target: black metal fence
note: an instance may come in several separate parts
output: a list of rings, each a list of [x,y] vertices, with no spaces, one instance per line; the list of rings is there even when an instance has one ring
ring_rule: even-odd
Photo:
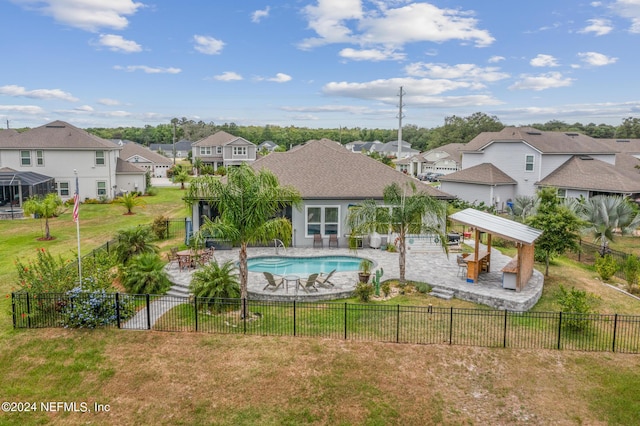
[[[566,256],[584,264],[590,265],[594,265],[597,258],[601,256],[601,246],[581,240],[580,243],[580,249],[577,253],[567,252]],[[624,280],[626,278],[623,266],[628,256],[632,256],[634,255],[620,251],[607,248],[606,254],[611,255],[619,266],[615,274],[616,277]]]
[[[492,347],[540,349],[561,349],[585,351],[608,351],[626,353],[640,353],[640,316],[609,314],[578,314],[558,312],[516,312],[496,310],[446,308],[437,307],[340,303],[275,302],[235,299],[190,298],[152,295],[133,295],[117,293],[92,293],[42,294],[12,293],[13,328],[78,327],[111,327],[146,330],[312,337],[419,344],[444,344]]]

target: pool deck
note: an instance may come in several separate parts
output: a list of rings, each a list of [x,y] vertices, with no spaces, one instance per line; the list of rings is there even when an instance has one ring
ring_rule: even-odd
[[[478,283],[466,283],[466,277],[460,276],[455,253],[446,255],[439,246],[433,246],[407,252],[405,279],[429,283],[436,290],[460,299],[484,304],[497,309],[505,309],[513,311],[526,311],[535,305],[542,293],[544,277],[537,269],[525,288],[520,292],[502,288],[502,274],[500,270],[512,259],[492,249],[491,258],[491,272],[481,274]],[[265,290],[266,281],[262,273],[249,272],[248,287],[249,298],[259,300],[286,301],[313,301],[332,300],[350,297],[358,280],[357,272],[335,272],[331,280],[336,286],[329,289],[320,287],[318,292],[306,292],[290,283],[288,289],[283,285],[277,291]],[[366,248],[355,251],[344,248],[326,248],[322,249],[304,248],[279,248],[279,255],[301,257],[343,255],[364,257],[373,260],[376,264],[372,272],[381,267],[385,270],[381,281],[399,277],[398,253],[391,253],[375,249]],[[177,267],[166,268],[174,285],[168,294],[179,295],[188,294],[188,288],[193,271],[179,271]],[[222,263],[228,260],[238,262],[238,249],[232,250],[216,250],[215,257],[218,262]],[[248,257],[276,255],[275,248],[248,248]]]

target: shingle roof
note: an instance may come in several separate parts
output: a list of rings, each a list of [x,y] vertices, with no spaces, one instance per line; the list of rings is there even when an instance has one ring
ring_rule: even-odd
[[[9,138],[0,140],[0,148],[27,148],[58,149],[73,149],[114,150],[121,149],[118,145],[105,139],[100,138],[70,124],[62,121],[54,121],[54,122],[32,129]]]
[[[572,157],[550,174],[536,184],[542,186],[551,186],[561,188],[620,193],[640,192],[640,179],[631,179],[627,173],[620,172],[614,165],[586,156],[576,156]]]
[[[193,146],[222,146],[227,144],[235,140],[241,140],[251,143],[243,138],[235,136],[223,131],[219,131],[212,135],[193,143]]]
[[[121,158],[117,158],[116,167],[116,173],[125,173],[129,174],[134,173],[145,174],[147,171],[139,167],[132,163],[126,161]]]
[[[19,134],[15,129],[0,129],[0,141],[4,139],[6,139],[15,136]]]
[[[171,160],[165,156],[157,153],[142,145],[138,144],[134,142],[129,142],[122,145],[122,149],[120,153],[119,157],[126,161],[133,156],[137,155],[146,159],[153,163],[166,164],[172,164]]]
[[[630,139],[621,138],[617,139],[597,139],[600,143],[604,144],[612,151],[618,153],[629,153],[640,154],[640,139]]]
[[[582,134],[569,132],[543,132],[531,127],[507,127],[499,132],[483,132],[468,143],[462,152],[473,151],[482,151],[484,148],[493,143],[510,142],[525,142],[541,152],[551,154],[583,154],[612,153],[611,148],[605,144],[599,142],[598,140]]]
[[[483,163],[478,165],[439,177],[440,181],[467,183],[472,183],[494,185],[510,185],[517,184],[516,181],[491,163]]]
[[[424,183],[416,180],[363,154],[350,152],[337,142],[326,139],[310,141],[287,152],[274,152],[258,160],[251,165],[255,170],[267,169],[272,171],[279,179],[280,184],[296,187],[304,199],[381,199],[384,188],[394,182],[402,184],[410,182],[416,185],[418,189],[438,198],[456,198]]]
[[[150,144],[149,148],[154,151],[158,151],[161,150],[165,152],[173,152],[173,143],[167,144],[159,144]],[[175,143],[176,151],[190,151],[192,146],[193,142],[186,140],[181,140]]]

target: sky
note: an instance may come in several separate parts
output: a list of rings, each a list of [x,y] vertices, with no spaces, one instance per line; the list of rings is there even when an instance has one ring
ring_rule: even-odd
[[[581,1],[577,0],[498,1],[458,0],[423,1],[403,0],[239,0],[233,1],[115,0],[0,0],[2,61],[0,67],[0,128],[36,127],[58,119],[80,127],[139,127],[167,124],[174,118],[221,124],[291,126],[317,128],[398,128],[402,87],[402,123],[430,128],[442,126],[447,116],[467,117],[478,111],[496,117],[507,126],[557,121],[619,125],[627,117],[640,117],[640,54],[640,0]]]

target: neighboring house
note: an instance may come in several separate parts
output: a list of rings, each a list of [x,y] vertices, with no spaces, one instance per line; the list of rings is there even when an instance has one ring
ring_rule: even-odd
[[[398,141],[396,140],[381,144],[377,144],[371,146],[370,152],[376,152],[384,156],[389,157],[394,157],[400,159],[413,156],[414,155],[419,154],[419,151],[411,148],[411,144],[405,141],[401,141],[400,148],[401,146],[400,154],[398,151]]]
[[[134,142],[113,141],[122,147],[119,156],[123,160],[133,164],[149,172],[152,177],[159,178],[163,178],[167,176],[167,170],[171,168],[173,164],[172,160],[144,146]]]
[[[397,170],[405,172],[413,176],[430,172],[441,173],[445,175],[455,172],[461,169],[461,150],[466,145],[459,143],[452,143],[416,155],[398,160],[395,162]]]
[[[462,170],[440,178],[442,190],[470,202],[483,202],[502,210],[507,202],[521,196],[534,196],[538,188],[545,186],[558,187],[560,197],[589,197],[600,194],[618,194],[637,198],[640,191],[640,170],[634,168],[640,161],[632,155],[640,145],[633,146],[609,140],[598,140],[582,134],[570,132],[543,132],[530,127],[507,127],[499,132],[486,132],[479,135],[467,144],[462,152]],[[625,153],[615,147],[627,146]]]
[[[224,131],[220,131],[216,133],[196,142],[192,146],[192,159],[200,158],[205,165],[211,165],[215,171],[222,166],[226,168],[239,165],[243,163],[252,164],[257,158],[257,146],[243,138],[234,136]]]
[[[350,142],[344,145],[346,149],[350,150],[352,152],[364,153],[368,153],[376,151],[376,147],[379,147],[383,145],[383,143],[377,140],[372,142],[368,142],[358,141]]]
[[[401,185],[411,184],[439,199],[449,199],[453,197],[393,169],[367,156],[356,153],[346,152],[343,146],[337,142],[326,139],[309,141],[286,152],[275,152],[256,161],[252,166],[255,170],[268,169],[277,176],[281,185],[291,185],[299,191],[303,200],[301,209],[288,208],[284,215],[291,220],[293,227],[292,241],[295,247],[313,247],[314,234],[320,234],[327,246],[329,235],[337,235],[340,247],[347,247],[349,230],[345,223],[349,207],[368,199],[373,199],[382,202],[384,188],[395,182]],[[193,213],[194,230],[198,230],[202,216],[212,217],[212,210],[205,200],[194,204]]]
[[[130,192],[134,191],[143,193],[146,192],[146,170],[132,163],[126,161],[118,157],[116,165],[116,184],[114,188],[114,197],[124,192]]]
[[[186,159],[191,151],[192,149],[192,142],[185,139],[175,142],[175,157],[178,159]],[[174,158],[173,153],[174,147],[174,143],[164,144],[159,144],[150,144],[149,149],[160,154],[172,159]]]
[[[273,152],[277,147],[278,149],[279,145],[272,141],[264,141],[257,146],[257,150],[259,154],[261,151],[265,150],[269,152]]]
[[[72,198],[75,191],[76,172],[78,177],[81,199],[90,198],[113,197],[118,187],[116,167],[120,146],[109,141],[90,134],[63,121],[54,122],[8,137],[0,137],[0,167],[8,167],[17,171],[31,171],[54,178],[56,183],[56,190],[63,200]]]

